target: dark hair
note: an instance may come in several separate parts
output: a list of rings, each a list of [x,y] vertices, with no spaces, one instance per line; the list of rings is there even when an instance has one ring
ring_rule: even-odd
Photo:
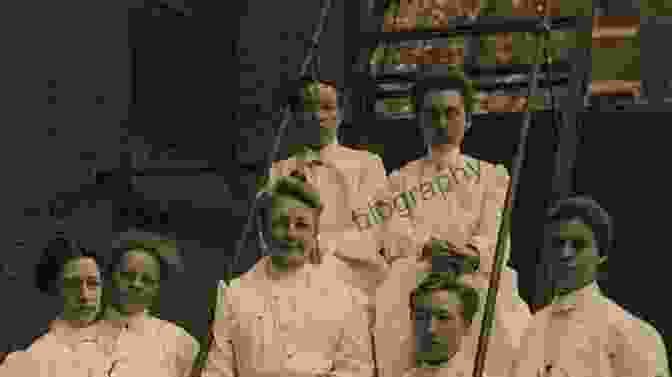
[[[436,291],[448,291],[455,292],[459,296],[463,306],[462,315],[467,324],[471,325],[475,316],[478,311],[480,303],[480,298],[476,289],[466,285],[455,282],[451,274],[441,273],[430,273],[419,285],[412,293],[412,301],[418,298],[427,296]]]
[[[606,256],[610,250],[613,238],[613,225],[611,217],[603,207],[601,207],[593,198],[582,196],[567,198],[557,201],[553,207],[548,211],[547,218],[547,224],[558,221],[564,220],[579,219],[592,229],[598,246],[598,251],[600,256]]]
[[[437,90],[446,90],[451,89],[458,90],[462,95],[466,113],[473,113],[476,102],[476,93],[472,83],[465,75],[463,71],[458,67],[450,67],[447,75],[439,77],[433,77],[420,81],[412,88],[414,105],[416,113],[420,112],[425,99],[425,95],[429,92]]]
[[[91,258],[95,260],[102,276],[104,272],[104,263],[100,255],[92,251],[79,246],[77,242],[63,237],[59,237],[49,241],[48,245],[44,249],[36,268],[36,286],[42,292],[51,295],[56,295],[58,291],[55,284],[59,279],[63,271],[63,267],[71,260],[82,258]]]
[[[308,77],[301,77],[298,81],[291,89],[290,98],[290,104],[292,108],[296,111],[303,102],[303,97],[302,90],[306,88],[310,85],[318,84],[322,84],[332,88],[336,91],[337,95],[337,102],[339,109],[343,109],[344,102],[343,93],[335,81],[331,80],[321,79],[315,79]]]
[[[260,191],[257,198],[260,201],[257,208],[257,226],[260,233],[265,231],[261,227],[270,222],[271,210],[279,197],[287,197],[296,199],[316,210],[316,216],[319,216],[323,210],[323,205],[320,199],[319,194],[314,186],[298,178],[291,176],[290,177],[282,176]],[[314,249],[309,258],[313,264],[321,264],[322,257],[318,249]],[[315,227],[315,233],[319,235],[319,220]]]
[[[266,191],[270,193],[271,198],[286,197],[294,198],[298,200],[312,208],[316,209],[321,212],[323,208],[323,206],[318,192],[314,186],[295,177],[280,177]]]
[[[108,271],[111,275],[120,264],[124,255],[131,250],[142,250],[153,256],[159,263],[161,274],[161,280],[165,280],[167,275],[178,273],[183,271],[183,264],[180,252],[175,241],[168,239],[149,233],[137,231],[129,231],[121,234],[118,240],[114,241]]]

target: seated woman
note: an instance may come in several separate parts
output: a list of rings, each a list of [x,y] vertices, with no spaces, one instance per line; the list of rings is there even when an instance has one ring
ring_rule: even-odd
[[[62,305],[61,314],[50,323],[49,330],[33,342],[27,349],[10,353],[0,368],[0,375],[7,376],[29,375],[34,376],[78,376],[89,377],[95,371],[99,371],[105,368],[105,358],[103,345],[107,343],[106,339],[98,320],[101,314],[102,280],[102,270],[99,256],[78,246],[73,242],[60,237],[51,241],[44,251],[36,267],[37,286],[39,290],[50,295],[60,297]]]
[[[180,271],[182,267],[180,255],[173,242],[150,235],[138,234],[127,234],[113,247],[111,263],[108,270],[110,278],[108,286],[109,301],[104,313],[105,324],[122,331],[115,345],[115,354],[109,375],[120,376],[149,376],[182,377],[189,376],[195,359],[199,351],[199,344],[186,330],[172,323],[155,317],[149,314],[149,309],[158,295],[160,285],[169,273]]]

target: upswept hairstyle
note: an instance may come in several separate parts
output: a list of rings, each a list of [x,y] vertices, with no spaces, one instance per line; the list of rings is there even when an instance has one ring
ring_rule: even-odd
[[[270,196],[272,205],[274,199],[278,197],[290,197],[298,200],[312,208],[316,209],[321,212],[323,208],[323,205],[318,192],[315,187],[304,180],[306,178],[299,176],[292,176],[288,177],[281,177],[275,180],[269,185],[262,189],[262,192]]]
[[[56,283],[60,278],[65,264],[72,260],[82,258],[91,258],[95,260],[102,275],[104,275],[104,263],[103,259],[98,253],[81,247],[76,241],[63,237],[59,237],[49,241],[48,245],[44,249],[39,261],[35,268],[36,286],[41,292],[54,296],[58,294],[58,287]]]
[[[457,293],[462,303],[463,307],[462,315],[467,324],[471,325],[475,316],[478,311],[480,302],[479,294],[475,288],[462,284],[458,283],[453,279],[451,274],[441,273],[430,273],[419,285],[412,293],[411,298],[411,305],[415,305],[415,300],[419,298],[424,298],[428,296],[433,292],[438,291],[449,291]]]
[[[594,199],[584,196],[578,196],[563,199],[556,202],[554,206],[547,212],[547,224],[564,220],[569,220],[577,218],[590,227],[594,234],[598,247],[599,256],[606,256],[610,251],[613,239],[613,226],[612,219],[606,210],[597,203]]]
[[[342,111],[344,104],[343,92],[336,82],[332,80],[322,79],[315,79],[306,76],[301,78],[291,86],[291,91],[289,96],[291,108],[296,110],[303,102],[303,90],[311,85],[322,84],[335,89],[337,94],[338,107]]]
[[[311,208],[316,209],[318,218],[324,208],[318,192],[315,187],[299,177],[289,177],[281,177],[267,185],[265,189],[261,190],[258,195],[260,202],[257,209],[259,218],[257,227],[268,223],[271,209],[278,198],[283,197],[288,197],[293,198],[307,205]],[[310,251],[309,260],[314,264],[321,264],[322,260],[321,253],[319,249]],[[316,232],[319,236],[319,220],[316,225]]]
[[[466,113],[473,114],[477,101],[475,89],[471,81],[467,78],[462,70],[456,66],[451,66],[447,75],[439,77],[432,77],[418,82],[413,88],[413,102],[416,113],[420,112],[427,93],[436,90],[446,90],[453,89],[459,91],[462,95]]]
[[[175,241],[151,233],[135,230],[130,230],[122,233],[113,243],[111,255],[107,270],[110,275],[120,265],[122,258],[128,251],[140,249],[153,256],[159,262],[161,273],[161,280],[164,280],[167,276],[182,272],[184,269],[181,253]]]

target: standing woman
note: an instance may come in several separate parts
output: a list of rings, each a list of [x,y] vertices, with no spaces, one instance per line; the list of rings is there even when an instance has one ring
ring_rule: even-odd
[[[195,338],[182,328],[170,322],[158,318],[150,314],[150,309],[158,296],[161,283],[169,274],[182,271],[182,264],[179,252],[174,242],[145,234],[127,234],[113,246],[109,271],[109,281],[107,295],[109,301],[104,314],[105,324],[122,331],[116,345],[117,358],[113,360],[109,375],[114,377],[139,376],[185,377],[190,375],[194,360],[199,351],[199,345]]]
[[[48,331],[33,342],[27,349],[11,353],[0,367],[0,376],[16,376],[20,375],[41,376],[81,376],[85,377],[96,376],[107,367],[103,348],[110,338],[106,338],[107,333],[103,332],[98,320],[102,313],[101,303],[103,278],[102,274],[103,264],[97,254],[79,247],[75,242],[62,238],[57,238],[49,242],[36,267],[36,281],[38,289],[44,293],[60,298],[62,306],[60,315],[50,323]]]

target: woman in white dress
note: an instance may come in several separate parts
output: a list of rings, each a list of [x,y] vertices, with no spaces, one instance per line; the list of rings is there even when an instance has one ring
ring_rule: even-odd
[[[36,282],[39,290],[50,295],[60,297],[62,304],[61,314],[50,323],[49,330],[33,342],[27,349],[11,353],[0,367],[0,376],[79,377],[93,377],[102,376],[101,372],[106,369],[105,346],[116,335],[104,332],[98,320],[102,313],[101,301],[103,280],[102,271],[102,264],[97,254],[79,247],[75,242],[62,238],[56,238],[46,247],[36,267]]]
[[[149,310],[158,295],[161,282],[169,273],[181,271],[182,265],[179,252],[174,242],[141,232],[126,232],[113,248],[106,294],[109,299],[104,314],[105,325],[122,331],[116,343],[116,355],[108,372],[110,377],[152,376],[169,377],[185,377],[190,376],[194,361],[199,351],[199,344],[186,330],[175,324],[158,318],[150,314]]]

